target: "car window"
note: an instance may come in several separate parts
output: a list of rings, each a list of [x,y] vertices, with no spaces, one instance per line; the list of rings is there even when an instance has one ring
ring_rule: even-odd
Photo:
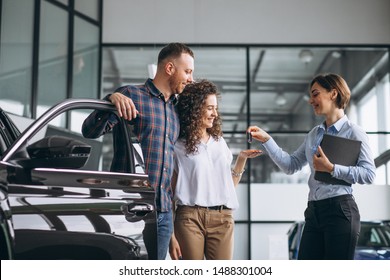
[[[299,236],[297,236],[298,226],[295,224],[293,228],[290,230],[289,234],[288,241],[290,245],[290,249],[295,249],[297,246],[297,241],[299,238]]]
[[[380,237],[378,233],[378,230],[376,228],[372,228],[371,230],[370,241],[371,245],[378,244],[380,244]]]
[[[0,158],[1,158],[3,154],[9,146],[13,143],[16,138],[20,133],[19,131],[13,123],[11,119],[7,116],[5,112],[0,108]]]
[[[380,224],[381,225],[375,224],[362,224],[361,230],[358,242],[358,246],[377,247],[386,247],[390,246],[390,227]]]
[[[385,226],[384,229],[384,235],[388,243],[389,248],[390,246],[390,226]]]
[[[89,147],[89,152],[85,156],[85,162],[73,160],[74,165],[70,164],[66,166],[56,165],[56,160],[63,160],[64,155],[60,153],[44,166],[35,166],[40,167],[66,168],[97,171],[110,171],[112,161],[113,157],[114,145],[112,132],[108,132],[102,136],[96,139],[90,139],[83,137],[81,130],[82,124],[85,119],[94,109],[74,109],[67,112],[62,113],[51,120],[45,125],[39,128],[33,136],[14,154],[13,159],[22,165],[33,156],[31,151],[33,148],[38,149],[42,148],[42,145],[49,144],[50,140],[53,143],[62,139],[70,139],[82,147]],[[129,137],[133,143],[131,147],[133,150],[133,158],[135,165],[135,172],[145,174],[142,152],[141,148],[135,137]],[[51,147],[52,151],[40,151],[43,153],[56,153],[59,147]],[[58,142],[65,149],[66,143]],[[117,125],[125,125],[123,122]],[[128,127],[129,135],[131,127]],[[35,155],[39,154],[36,151]],[[78,155],[80,157],[81,151]],[[64,127],[70,127],[69,129]]]
[[[1,158],[4,152],[7,148],[7,146],[4,140],[4,136],[2,130],[1,132],[1,127],[0,130],[0,158]],[[0,122],[0,126],[2,125]]]
[[[378,238],[379,242],[379,246],[384,247],[390,247],[390,227],[382,224],[382,225],[379,226],[375,228],[375,230],[377,233]]]

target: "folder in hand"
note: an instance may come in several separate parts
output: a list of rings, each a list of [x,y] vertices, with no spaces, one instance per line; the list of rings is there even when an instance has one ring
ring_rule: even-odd
[[[324,134],[322,141],[320,145],[324,153],[331,163],[347,166],[355,166],[357,162],[360,153],[361,145],[361,141],[354,140],[342,137],[326,134]],[[327,172],[316,171],[314,178],[319,181],[325,182],[330,184],[341,185],[346,185],[351,186],[351,184],[343,180],[337,179],[331,176],[331,174]]]

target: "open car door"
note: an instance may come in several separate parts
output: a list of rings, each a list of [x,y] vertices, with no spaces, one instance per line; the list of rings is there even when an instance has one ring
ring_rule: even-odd
[[[86,139],[80,134],[82,121],[95,109],[106,110],[115,113],[115,107],[105,101],[84,99],[80,100],[71,99],[54,106],[27,128],[5,152],[0,167],[2,179],[7,185],[15,234],[15,259],[156,259],[157,251],[155,196],[153,188],[149,185],[148,178],[143,169],[142,156],[139,149],[133,146],[130,127],[124,120],[119,123],[127,133],[125,153],[130,173],[109,172],[113,150],[112,134],[108,133],[98,139]],[[70,122],[71,129],[62,128],[66,122]]]

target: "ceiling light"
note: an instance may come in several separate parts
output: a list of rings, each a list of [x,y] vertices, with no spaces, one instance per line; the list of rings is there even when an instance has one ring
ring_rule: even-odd
[[[287,123],[283,123],[281,127],[283,130],[287,130],[291,128],[290,127]]]
[[[341,57],[341,52],[339,51],[334,51],[331,53],[332,57],[337,59]]]
[[[275,99],[275,103],[279,106],[282,106],[286,104],[287,102],[287,100],[283,93],[279,93],[276,97]]]
[[[230,84],[224,84],[223,86],[222,84],[222,89],[224,90],[241,91],[246,90],[246,86],[245,85],[241,85],[237,84],[238,85]]]
[[[257,90],[268,91],[273,91],[275,88],[275,86],[267,86],[259,85],[261,86],[257,86]]]
[[[313,54],[311,50],[306,49],[302,50],[299,54],[299,57],[302,62],[306,64],[310,63],[311,62],[313,58]]]

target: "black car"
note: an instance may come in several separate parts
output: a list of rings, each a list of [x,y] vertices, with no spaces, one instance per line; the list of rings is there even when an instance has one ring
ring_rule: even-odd
[[[390,221],[361,221],[361,229],[357,245],[355,251],[354,259],[359,260],[390,260]],[[289,255],[289,259],[297,259],[301,237],[305,222],[303,221],[296,221],[290,228],[287,234],[288,235]]]
[[[95,109],[115,112],[115,108],[111,103],[99,100],[85,99],[68,99],[49,109],[39,118],[26,126],[26,120],[19,121],[27,129],[19,129],[16,120],[22,118],[5,113],[0,109],[0,178],[1,200],[1,226],[0,247],[1,259],[155,259],[157,251],[156,240],[156,212],[154,203],[155,193],[149,182],[144,170],[142,153],[139,145],[131,133],[131,126],[121,118],[120,128],[128,132],[125,140],[128,145],[123,152],[128,157],[129,173],[110,172],[113,147],[112,134],[108,133],[98,139],[86,139],[81,134],[81,123]]]
[[[6,177],[6,173],[1,166],[0,171],[0,223],[1,227],[0,234],[0,256],[2,260],[8,259],[12,259],[14,255],[14,240],[15,236],[12,224],[11,212],[8,197],[8,191],[7,184]],[[20,132],[13,123],[4,112],[0,109],[0,160],[7,149],[9,148],[16,139],[19,136]]]

